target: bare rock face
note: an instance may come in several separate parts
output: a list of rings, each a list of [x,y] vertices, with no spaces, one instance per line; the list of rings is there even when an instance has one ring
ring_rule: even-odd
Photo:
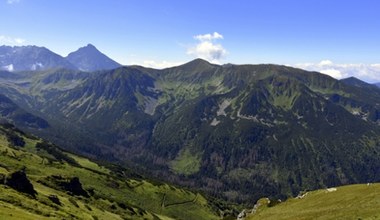
[[[25,172],[23,171],[16,171],[8,176],[5,181],[5,184],[18,191],[24,193],[28,194],[34,197],[37,193],[34,189],[33,185],[31,183],[27,177]]]

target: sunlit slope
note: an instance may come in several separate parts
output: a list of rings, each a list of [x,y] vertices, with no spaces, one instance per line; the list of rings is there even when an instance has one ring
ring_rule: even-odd
[[[317,190],[303,194],[303,198],[293,198],[269,208],[265,199],[260,200],[262,205],[257,210],[255,214],[251,214],[246,218],[247,220],[266,219],[286,220],[317,219],[323,220],[334,219],[363,219],[380,219],[380,184],[377,183],[373,184],[364,184],[350,185],[341,187]]]
[[[55,146],[32,136],[28,136],[11,125],[0,125],[0,219],[219,219],[219,211],[215,203],[211,203],[200,194],[192,192],[165,184],[146,180],[131,172],[114,166],[106,167],[79,156],[64,152]],[[32,184],[34,191],[27,188],[28,182]]]

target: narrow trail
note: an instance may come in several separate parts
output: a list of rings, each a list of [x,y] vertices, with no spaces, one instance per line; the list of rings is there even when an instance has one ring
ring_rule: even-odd
[[[198,197],[198,194],[196,194],[196,195],[192,200],[188,200],[180,202],[171,203],[169,204],[165,204],[166,196],[166,194],[164,194],[162,199],[161,206],[162,208],[166,208],[174,206],[183,205],[191,203],[195,203]]]

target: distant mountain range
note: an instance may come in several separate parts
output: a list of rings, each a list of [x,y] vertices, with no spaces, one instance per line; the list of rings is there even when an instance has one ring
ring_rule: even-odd
[[[71,70],[91,71],[112,69],[122,66],[97,50],[93,45],[89,44],[85,47],[83,47],[74,52],[70,53],[67,57],[63,57],[55,53],[44,47],[30,46],[16,46],[12,47],[8,46],[0,46],[0,70],[5,70],[13,72],[16,71],[37,71],[58,68],[73,69]]]
[[[0,67],[2,70],[13,71],[30,71],[43,70],[47,69],[60,67],[70,69],[76,69],[76,67],[68,61],[59,55],[54,53],[46,48],[45,47],[29,46],[17,46],[13,47],[7,46],[0,46]]]
[[[300,191],[352,183],[380,181],[380,89],[354,78],[339,80],[317,72],[310,72],[281,65],[215,65],[201,59],[197,59],[180,66],[159,70],[138,66],[122,67],[93,74],[77,70],[55,69],[51,70],[13,73],[4,72],[0,74],[0,93],[6,96],[21,108],[46,121],[50,127],[41,128],[15,123],[19,126],[76,152],[96,158],[120,163],[174,183],[196,188],[234,201],[253,202],[264,196],[282,198],[295,195]]]

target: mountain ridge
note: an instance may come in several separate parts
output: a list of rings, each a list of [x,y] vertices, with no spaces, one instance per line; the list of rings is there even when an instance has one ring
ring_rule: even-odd
[[[60,68],[75,69],[92,72],[92,71],[107,70],[114,69],[122,66],[122,65],[113,60],[106,55],[100,51],[92,44],[88,43],[87,45],[79,48],[75,51],[71,52],[65,57],[57,54],[51,51],[45,47],[41,47],[33,45],[19,46],[10,46],[4,45],[0,46],[0,70],[17,71],[44,70],[51,68]],[[46,66],[41,63],[36,61],[26,67],[24,66],[20,68],[20,67],[13,65],[13,63],[8,61],[4,61],[4,57],[9,54],[9,49],[14,49],[19,52],[22,48],[31,49],[31,48],[48,51],[56,56],[64,59],[66,63],[64,64],[46,65]],[[248,64],[238,65],[229,63],[221,65],[213,64],[201,58],[197,58],[181,65],[182,68],[186,67],[196,69],[197,65],[205,67],[206,66],[221,66],[225,67],[242,66],[249,66],[253,64]],[[340,79],[343,81],[352,81],[354,77],[349,77],[345,79]],[[170,69],[178,67],[178,66],[164,68],[166,69]],[[255,64],[258,65],[276,65],[274,64]],[[376,85],[379,83],[374,83],[372,84]],[[369,83],[363,81],[364,83],[369,84]],[[147,68],[142,66],[140,67]]]

